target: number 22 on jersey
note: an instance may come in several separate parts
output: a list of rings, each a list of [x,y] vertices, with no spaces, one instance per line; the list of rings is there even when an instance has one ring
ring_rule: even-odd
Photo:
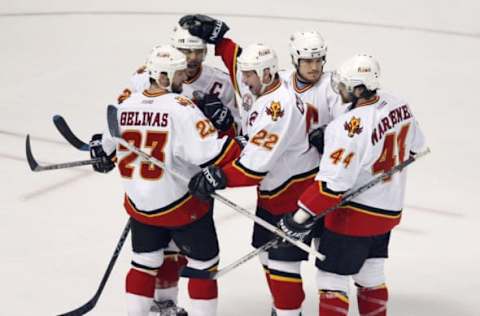
[[[164,161],[164,154],[163,150],[167,140],[168,132],[160,131],[146,131],[144,144],[143,141],[143,133],[138,130],[127,130],[121,135],[124,139],[138,148],[142,148],[142,143],[144,148],[151,148],[150,155],[161,161]],[[119,161],[118,166],[121,176],[125,178],[132,178],[135,168],[134,162],[138,156],[136,153],[131,152]],[[155,165],[145,161],[142,161],[139,169],[139,173],[142,178],[148,180],[158,180],[163,175],[163,169]],[[128,149],[120,145],[119,151],[128,151]]]

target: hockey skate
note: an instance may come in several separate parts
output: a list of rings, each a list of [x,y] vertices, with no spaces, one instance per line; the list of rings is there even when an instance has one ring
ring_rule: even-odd
[[[164,301],[154,301],[154,305],[150,308],[149,316],[188,316],[188,314],[185,309],[176,305],[172,300],[168,300]]]

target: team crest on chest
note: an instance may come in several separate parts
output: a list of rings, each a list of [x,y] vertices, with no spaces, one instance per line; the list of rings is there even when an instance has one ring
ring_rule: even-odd
[[[284,112],[284,111],[281,106],[280,102],[274,101],[272,101],[271,104],[266,110],[267,115],[271,116],[273,121],[276,121],[283,116]]]
[[[353,137],[356,135],[354,134],[359,134],[362,132],[363,128],[361,125],[361,119],[354,116],[350,119],[350,121],[349,122],[345,122],[344,127],[344,128],[347,132],[349,137]]]

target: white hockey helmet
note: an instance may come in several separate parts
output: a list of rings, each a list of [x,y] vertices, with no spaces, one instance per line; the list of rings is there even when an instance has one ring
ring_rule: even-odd
[[[299,59],[310,59],[326,57],[327,50],[327,46],[323,38],[318,31],[305,31],[303,32],[297,32],[291,35],[290,40],[289,47],[289,51],[295,66],[298,66]]]
[[[380,88],[379,78],[380,74],[380,67],[378,61],[373,56],[366,54],[358,54],[343,63],[334,74],[333,78],[335,86],[340,83],[344,84],[348,92],[353,92],[354,88],[360,85],[364,85],[368,90],[372,91]]]
[[[268,68],[272,77],[270,82],[265,84],[262,81],[262,92],[264,88],[272,83],[278,71],[278,59],[276,54],[274,50],[263,44],[252,44],[243,49],[241,55],[237,58],[238,69],[241,71],[255,71],[259,77],[261,81],[262,80],[264,74],[264,70]]]
[[[177,25],[173,30],[173,33],[171,39],[171,43],[175,48],[180,49],[206,49],[207,46],[205,41],[198,37],[191,35],[189,31]]]
[[[173,78],[177,70],[183,70],[187,68],[187,63],[186,58],[184,54],[174,47],[170,45],[158,45],[153,48],[149,57],[146,63],[146,69],[148,76],[158,82],[160,77],[161,73],[166,73],[170,83],[167,88],[170,90]]]

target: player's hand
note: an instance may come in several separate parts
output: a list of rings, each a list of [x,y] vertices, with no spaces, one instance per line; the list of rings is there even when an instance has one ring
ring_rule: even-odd
[[[316,148],[320,155],[323,155],[324,151],[324,127],[318,127],[318,128],[314,130],[309,133],[309,143]]]
[[[314,225],[314,220],[309,220],[303,223],[299,223],[295,221],[293,217],[294,213],[290,213],[283,216],[277,225],[286,235],[296,240],[303,241],[310,233]]]
[[[201,199],[205,200],[209,198],[211,194],[215,192],[218,189],[224,189],[227,183],[227,179],[223,171],[219,168],[213,165],[203,168],[203,169],[192,177],[188,185],[189,190],[191,194]]]
[[[115,165],[112,159],[115,155],[114,151],[110,156],[105,153],[102,146],[102,134],[94,134],[91,139],[89,143],[90,149],[90,154],[91,158],[102,158],[102,161],[98,163],[92,165],[94,170],[101,173],[107,173],[113,169],[114,169]]]
[[[184,16],[179,20],[179,24],[184,28],[188,30],[193,36],[196,36],[206,41],[207,43],[214,44],[218,43],[229,29],[225,22],[213,18],[208,16],[199,14],[189,15]]]
[[[230,128],[234,121],[233,117],[230,110],[226,107],[216,95],[210,94],[200,96],[200,94],[194,94],[194,98],[197,105],[207,118],[211,121],[215,128],[221,131],[225,131]]]

